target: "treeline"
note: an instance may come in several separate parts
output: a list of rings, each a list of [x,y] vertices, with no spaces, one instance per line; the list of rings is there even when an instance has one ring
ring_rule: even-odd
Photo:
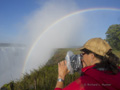
[[[106,41],[108,41],[108,42],[112,47],[112,48],[116,50],[120,50],[120,24],[114,24],[116,25],[111,25],[108,29],[106,33]]]

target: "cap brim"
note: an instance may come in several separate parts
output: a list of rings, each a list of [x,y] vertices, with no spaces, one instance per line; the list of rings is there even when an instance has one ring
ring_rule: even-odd
[[[82,47],[77,49],[78,50],[80,51],[84,49],[83,45]]]

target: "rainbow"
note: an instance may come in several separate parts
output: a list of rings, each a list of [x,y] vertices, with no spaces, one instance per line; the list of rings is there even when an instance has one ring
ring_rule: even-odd
[[[24,66],[23,64],[22,74],[26,73],[24,72],[26,71],[24,71],[27,63],[32,52],[37,44],[41,39],[41,38],[44,34],[45,33],[50,29],[54,27],[54,26],[58,24],[62,21],[75,15],[84,13],[94,11],[120,11],[120,9],[116,8],[91,8],[89,9],[85,9],[74,12],[70,13],[71,14],[66,15],[59,19],[54,22],[45,29],[39,36],[35,41],[29,50],[27,55],[25,59]]]

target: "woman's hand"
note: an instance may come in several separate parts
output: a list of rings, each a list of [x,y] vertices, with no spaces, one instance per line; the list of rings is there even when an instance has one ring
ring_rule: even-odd
[[[60,78],[64,80],[66,75],[70,72],[68,70],[67,67],[66,63],[67,64],[66,60],[65,59],[63,62],[62,60],[59,64],[58,62],[58,78]]]

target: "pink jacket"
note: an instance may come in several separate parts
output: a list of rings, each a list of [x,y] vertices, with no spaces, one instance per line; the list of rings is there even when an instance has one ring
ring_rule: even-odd
[[[114,75],[106,74],[105,71],[100,71],[96,69],[93,69],[94,65],[93,66],[89,66],[82,69],[82,72],[85,74],[79,78],[64,88],[63,89],[59,88],[55,88],[54,90],[120,90],[120,71],[118,74]]]

